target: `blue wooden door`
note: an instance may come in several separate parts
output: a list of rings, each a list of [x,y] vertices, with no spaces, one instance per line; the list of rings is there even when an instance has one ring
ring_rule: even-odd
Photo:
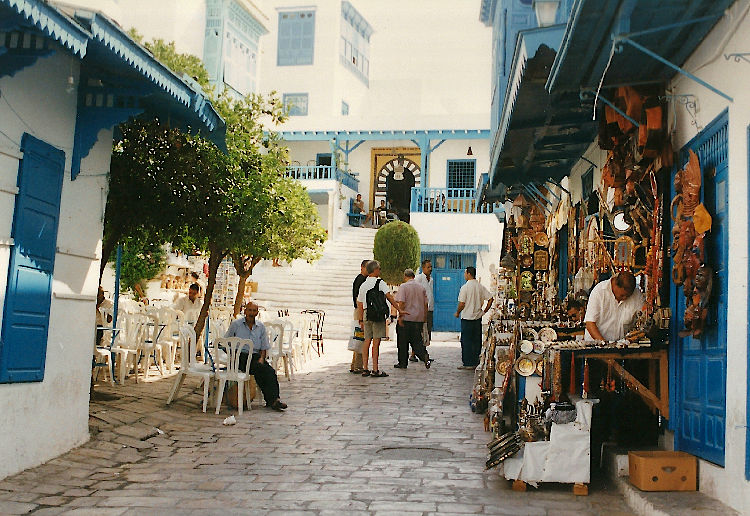
[[[0,383],[43,381],[47,344],[52,282],[65,157],[63,152],[25,133],[22,141],[23,159],[20,166],[18,177],[19,192],[16,199],[12,232],[14,243],[11,254],[0,341]]]
[[[676,419],[674,423],[676,448],[723,466],[725,457],[727,336],[728,248],[728,119],[726,111],[682,149],[678,166],[682,166],[687,160],[688,149],[694,150],[698,155],[703,175],[703,203],[714,219],[706,247],[706,262],[714,268],[713,294],[705,331],[700,338],[678,336],[677,332],[683,327],[685,299],[681,286],[673,286],[671,298],[674,324],[671,333],[670,366],[674,372],[674,398]]]
[[[475,266],[477,255],[468,253],[423,253],[422,259],[430,259],[433,265],[432,277],[434,282],[434,293],[435,303],[433,317],[433,331],[456,332],[460,331],[460,320],[454,316],[458,301],[459,290],[464,283],[464,268],[470,266]]]

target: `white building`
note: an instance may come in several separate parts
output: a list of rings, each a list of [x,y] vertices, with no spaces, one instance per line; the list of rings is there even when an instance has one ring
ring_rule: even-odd
[[[0,377],[0,432],[4,438],[0,453],[0,478],[42,463],[88,440],[88,413],[95,307],[108,174],[114,125],[138,115],[158,116],[198,128],[218,141],[223,140],[223,122],[199,93],[162,66],[107,18],[90,12],[64,13],[43,1],[27,0],[23,3],[0,1],[0,16],[6,28],[0,34],[0,229]],[[123,88],[122,83],[131,84],[133,89]]]

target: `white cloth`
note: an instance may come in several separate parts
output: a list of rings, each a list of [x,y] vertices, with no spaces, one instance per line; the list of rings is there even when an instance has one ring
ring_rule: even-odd
[[[386,294],[390,293],[390,290],[387,284],[381,278],[371,277],[367,277],[366,279],[360,287],[358,296],[357,297],[357,301],[363,303],[363,308],[367,309],[367,305],[366,296],[367,292],[375,286],[376,280],[381,279],[379,286],[380,290]]]
[[[434,311],[434,293],[433,289],[434,281],[432,276],[428,279],[424,273],[421,273],[416,276],[415,281],[421,285],[422,285],[426,292],[428,301],[428,311]]]
[[[483,307],[486,301],[491,298],[490,292],[475,279],[470,279],[461,288],[459,292],[458,301],[464,303],[465,305],[461,313],[461,319],[470,320],[474,320],[481,319],[484,314]]]
[[[189,320],[193,320],[197,318],[203,303],[202,302],[199,297],[196,297],[195,301],[191,302],[188,295],[181,296],[174,304],[173,308],[180,311],[184,313],[186,318]]]
[[[584,322],[594,322],[606,341],[616,341],[624,337],[623,325],[629,323],[636,312],[642,308],[644,301],[641,291],[636,288],[631,296],[619,303],[615,298],[611,286],[612,279],[597,284],[591,291],[585,315]],[[586,331],[584,340],[593,340],[592,336]]]

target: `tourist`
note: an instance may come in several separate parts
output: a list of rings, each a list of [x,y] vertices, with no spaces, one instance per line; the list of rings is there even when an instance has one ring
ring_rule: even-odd
[[[357,297],[358,307],[358,320],[364,331],[364,343],[362,352],[363,364],[362,376],[385,377],[390,376],[383,371],[379,371],[379,347],[381,339],[386,336],[386,327],[385,320],[389,312],[387,304],[382,299],[383,295],[392,305],[396,305],[395,301],[386,284],[380,278],[380,265],[378,261],[374,260],[367,263],[366,270],[368,276],[361,286]],[[369,350],[372,343],[372,371],[368,370]],[[382,291],[382,296],[377,293]]]
[[[101,346],[104,330],[102,329],[108,325],[106,324],[112,321],[112,315],[108,314],[105,317],[105,312],[110,310],[114,307],[112,301],[106,299],[103,288],[99,285],[98,290],[96,304],[96,344]]]
[[[426,330],[425,334],[427,338],[423,339],[425,347],[429,346],[431,340],[433,324],[434,302],[434,292],[433,287],[434,283],[431,276],[432,268],[431,260],[426,259],[421,262],[421,268],[422,272],[416,276],[415,281],[421,285],[422,285],[426,292],[428,303],[428,309],[425,322]],[[414,362],[419,361],[412,350],[410,361]]]
[[[267,407],[277,411],[283,411],[288,406],[280,400],[280,389],[275,369],[266,362],[267,351],[271,348],[265,326],[259,321],[255,321],[258,314],[258,305],[252,302],[245,305],[244,316],[233,321],[226,332],[225,337],[235,337],[253,340],[253,350],[246,347],[240,352],[239,371],[246,371],[248,357],[251,351],[249,374],[254,376],[256,383],[263,394]]]
[[[173,308],[183,313],[186,321],[192,324],[197,320],[202,304],[199,298],[200,286],[196,282],[190,285],[187,296],[180,296],[174,304]]]
[[[367,277],[367,272],[366,267],[369,260],[366,259],[361,262],[360,273],[354,278],[352,293],[353,297],[354,313],[353,317],[356,323],[358,322],[357,299],[360,287]],[[362,353],[354,351],[350,369],[350,373],[362,373],[363,362]]]
[[[478,364],[481,351],[482,335],[482,318],[492,305],[493,299],[489,291],[476,280],[476,268],[471,266],[465,269],[464,275],[466,283],[461,287],[458,298],[458,306],[454,316],[461,319],[461,335],[462,365],[457,369],[475,369]]]
[[[397,340],[398,356],[398,363],[393,367],[397,368],[406,369],[408,364],[409,349],[424,362],[426,369],[430,368],[430,360],[424,345],[422,336],[428,305],[427,295],[424,287],[414,280],[415,274],[412,269],[408,268],[404,272],[404,283],[400,286],[395,298],[400,312],[397,330],[400,334]]]

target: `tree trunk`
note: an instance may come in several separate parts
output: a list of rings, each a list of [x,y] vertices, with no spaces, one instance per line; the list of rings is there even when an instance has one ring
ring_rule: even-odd
[[[205,325],[205,321],[208,315],[213,291],[215,287],[217,271],[226,253],[216,249],[213,245],[209,244],[209,268],[208,281],[205,293],[204,300],[195,328],[196,337],[200,339],[201,334]]]
[[[109,258],[116,247],[120,234],[116,237],[110,238],[103,238],[102,245],[102,251],[100,264],[99,279],[99,284],[101,284],[102,276]]]
[[[247,279],[252,273],[255,266],[260,262],[262,258],[256,257],[244,257],[236,254],[232,254],[232,260],[236,271],[239,277],[238,284],[238,288],[235,299],[233,309],[233,313],[235,317],[240,313],[242,307],[242,303],[244,299],[244,291]]]

